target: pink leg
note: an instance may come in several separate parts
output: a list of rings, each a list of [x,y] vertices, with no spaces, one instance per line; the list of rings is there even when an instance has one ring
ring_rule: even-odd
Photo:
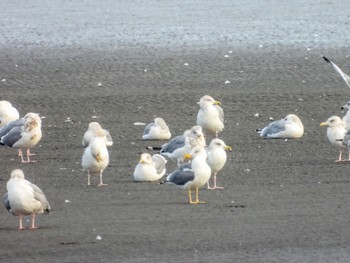
[[[19,228],[17,229],[21,230],[24,230],[26,228],[23,227],[22,216],[20,216],[19,221]]]
[[[210,183],[210,178],[207,183],[207,189],[213,189],[215,188],[211,187],[209,181]]]
[[[35,213],[33,213],[32,216],[32,223],[30,229],[36,229],[39,228],[35,226]]]
[[[90,180],[91,176],[89,170],[88,172],[88,181],[87,186],[90,186],[91,184]]]
[[[19,149],[19,155],[21,158],[21,162],[23,163],[27,163],[30,161],[25,161],[23,157],[23,153],[21,149]]]
[[[208,188],[206,188],[212,190],[215,189],[224,189],[224,187],[221,187],[217,186],[216,181],[217,177],[217,173],[214,173],[213,178],[214,186],[212,187],[210,187],[209,182],[209,180],[207,184]]]
[[[27,151],[27,155],[32,156],[37,154],[35,154],[30,152],[30,149],[28,147]]]
[[[224,189],[224,187],[218,186],[217,187],[216,181],[217,177],[217,173],[215,173],[214,176],[214,188],[217,189]]]
[[[340,148],[340,151],[338,160],[334,161],[337,162],[342,162],[342,148]]]
[[[30,157],[29,156],[33,154],[30,154],[30,149],[27,149],[27,160],[28,164],[30,162],[38,162],[36,160],[32,161],[34,160],[30,161]]]
[[[212,190],[216,188],[215,187],[211,187],[210,184],[210,177],[207,183],[207,189],[208,189]]]
[[[101,169],[100,176],[100,184],[97,186],[107,186],[107,184],[103,184],[102,178],[102,174],[103,172]]]

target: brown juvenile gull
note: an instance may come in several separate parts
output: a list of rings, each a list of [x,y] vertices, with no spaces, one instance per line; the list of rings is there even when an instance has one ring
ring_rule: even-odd
[[[221,103],[220,101],[214,100],[211,96],[207,95],[206,95],[202,97],[198,103],[200,107],[200,108],[197,115],[197,125],[201,126],[205,134],[212,134],[216,136],[216,138],[218,137],[218,133],[222,131],[224,127],[224,113],[222,108],[220,107]]]
[[[19,114],[18,110],[14,107],[12,105],[9,101],[3,100],[4,101],[0,101],[0,128],[5,126],[9,123],[18,119],[19,119]]]
[[[271,123],[266,127],[261,130],[262,131],[258,130],[258,133],[259,131],[261,137],[274,139],[279,138],[284,139],[288,138],[292,139],[301,138],[304,132],[304,127],[300,119],[297,115],[293,114],[289,114],[284,118]]]
[[[87,147],[92,139],[93,138],[98,134],[101,135],[104,133],[104,138],[106,142],[106,146],[111,146],[113,145],[113,141],[111,136],[108,130],[103,129],[99,123],[97,122],[90,122],[88,128],[88,129],[84,134],[82,142],[83,147]]]
[[[88,146],[84,150],[82,158],[82,166],[83,170],[87,172],[88,177],[88,181],[87,186],[91,185],[90,178],[92,174],[99,174],[100,178],[100,182],[98,186],[106,186],[103,182],[102,175],[103,177],[103,172],[109,163],[109,155],[106,144],[105,137],[104,139],[105,134],[102,130],[101,133],[92,138]]]
[[[227,158],[226,150],[232,151],[232,149],[229,145],[228,147],[223,140],[216,138],[210,142],[210,143],[207,149],[207,162],[211,168],[212,172],[213,180],[214,185],[211,188],[210,184],[208,179],[207,188],[210,189],[224,189],[224,187],[221,187],[217,186],[217,175],[219,171],[223,168],[226,162]]]
[[[320,126],[326,126],[327,128],[327,137],[331,144],[339,148],[340,151],[338,160],[335,161],[338,162],[342,161],[342,152],[345,147],[342,142],[346,133],[346,128],[345,130],[344,122],[337,116],[332,116],[326,121],[321,123]]]
[[[171,134],[169,128],[163,118],[158,117],[156,118],[155,118],[153,122],[149,123],[144,129],[142,139],[145,140],[167,140],[171,138]]]
[[[2,135],[0,141],[0,145],[6,145],[10,147],[19,148],[19,155],[21,158],[21,162],[24,163],[34,162],[36,161],[31,161],[29,156],[34,154],[30,154],[30,149],[34,147],[40,141],[42,137],[41,124],[41,119],[38,114],[34,113],[27,113],[23,119],[23,125],[21,119],[10,123],[6,126],[1,129],[8,131],[6,134]],[[25,161],[23,157],[23,149],[27,149],[27,160]]]
[[[156,181],[163,177],[166,171],[166,162],[167,162],[165,158],[159,154],[155,154],[152,156],[148,153],[142,153],[139,161],[134,170],[133,176],[134,180],[134,181],[141,182],[143,181],[146,182]]]
[[[191,169],[183,169],[179,168],[167,176],[165,183],[169,183],[177,185],[187,190],[188,192],[188,196],[189,204],[200,204],[205,202],[199,200],[198,194],[199,188],[206,184],[209,179],[211,174],[211,170],[210,166],[206,162],[207,155],[206,150],[202,147],[197,146],[192,149],[190,153],[185,155],[183,159],[192,159],[190,166],[191,166]],[[192,200],[192,190],[195,190],[195,201]]]
[[[30,229],[36,229],[35,222],[35,218],[36,214],[43,213],[49,214],[50,210],[51,210],[50,205],[45,195],[39,187],[25,179],[24,172],[20,169],[16,169],[11,172],[11,177],[6,186],[7,192],[3,197],[3,202],[7,210],[15,216],[19,216],[19,229],[21,230],[25,229],[23,226],[23,216],[32,215],[32,220]]]

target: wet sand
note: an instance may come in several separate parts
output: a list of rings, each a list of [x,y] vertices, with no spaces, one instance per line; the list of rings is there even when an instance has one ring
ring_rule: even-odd
[[[322,59],[322,54],[333,60],[350,74],[349,55],[345,32],[349,16],[342,12],[346,2],[335,3],[299,1],[278,6],[275,1],[263,4],[254,1],[240,4],[189,1],[185,4],[149,2],[122,3],[106,2],[99,7],[97,1],[28,3],[17,2],[6,3],[7,10],[0,22],[5,32],[0,48],[1,99],[10,100],[22,115],[30,111],[37,112],[43,117],[43,139],[34,150],[38,163],[21,164],[15,149],[2,147],[0,153],[0,189],[3,194],[11,171],[16,168],[22,168],[28,179],[42,188],[51,204],[53,210],[50,216],[37,216],[38,230],[16,231],[18,220],[1,207],[0,242],[0,261],[7,262],[237,262],[348,262],[350,237],[349,224],[349,163],[334,163],[338,153],[327,141],[325,128],[318,126],[330,116],[343,114],[339,108],[349,100],[350,92],[340,78]],[[200,190],[200,197],[208,203],[204,205],[188,205],[186,192],[174,186],[152,183],[133,183],[132,172],[146,145],[158,145],[162,143],[141,141],[143,126],[134,126],[135,122],[148,122],[158,115],[166,120],[174,136],[195,124],[199,98],[206,93],[220,100],[225,113],[225,128],[220,137],[234,149],[218,179],[224,190]],[[82,137],[89,123],[94,120],[110,131],[115,144],[109,148],[110,164],[104,173],[104,180],[110,186],[98,189],[98,177],[93,178],[93,186],[86,188],[87,176],[81,169]],[[305,135],[300,140],[266,140],[259,138],[255,130],[269,124],[269,118],[280,119],[289,113],[297,113],[305,125]],[[175,164],[168,162],[168,173],[175,169]]]

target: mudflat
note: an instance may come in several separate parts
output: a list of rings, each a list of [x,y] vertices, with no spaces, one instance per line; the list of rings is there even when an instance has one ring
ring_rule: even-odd
[[[322,54],[334,60],[346,72],[350,73],[347,28],[349,17],[344,10],[347,4],[309,1],[294,1],[290,3],[251,1],[247,2],[175,1],[169,3],[136,1],[132,3],[108,1],[49,1],[3,3],[1,25],[4,37],[0,41],[0,81],[1,99],[9,100],[23,115],[28,112],[40,113],[43,123],[43,139],[34,149],[36,163],[21,164],[16,149],[1,147],[0,152],[0,191],[6,193],[6,183],[13,169],[22,168],[27,179],[36,184],[45,192],[52,208],[50,216],[39,215],[36,222],[40,229],[17,231],[18,220],[0,207],[0,261],[7,262],[275,262],[348,262],[350,248],[349,209],[348,201],[350,197],[349,163],[335,163],[339,150],[331,146],[326,137],[326,129],[318,125],[333,115],[344,115],[340,109],[349,99],[350,92],[337,74],[322,60]],[[148,123],[156,116],[164,118],[174,136],[195,125],[199,98],[207,94],[221,101],[225,113],[225,130],[218,136],[233,148],[223,169],[218,176],[218,182],[225,190],[200,190],[200,198],[207,203],[202,205],[188,205],[186,191],[175,186],[156,183],[134,183],[132,179],[133,170],[146,146],[158,146],[165,142],[141,141],[144,126],[133,125],[138,122]],[[98,177],[93,177],[92,186],[86,187],[87,175],[81,170],[82,138],[90,121],[97,121],[112,134],[114,144],[109,148],[110,164],[104,172],[105,187],[97,187]],[[271,116],[276,121],[289,113],[298,114],[305,126],[305,135],[299,140],[268,140],[260,138],[255,130],[269,124]],[[177,165],[168,161],[167,172],[173,171]]]

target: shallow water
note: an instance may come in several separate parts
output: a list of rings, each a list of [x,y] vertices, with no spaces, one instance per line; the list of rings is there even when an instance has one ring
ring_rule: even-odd
[[[255,0],[251,1],[198,1],[194,0],[184,1],[124,1],[104,0],[57,1],[53,0],[37,1],[7,1],[2,3],[0,20],[1,36],[0,45],[33,46],[78,45],[107,48],[142,46],[183,48],[224,44],[239,47],[250,45],[261,47],[272,45],[301,45],[307,47],[329,48],[348,47],[348,31],[350,20],[349,10],[350,4],[346,0],[330,1],[325,0],[317,1],[280,1],[276,0],[266,1]]]

